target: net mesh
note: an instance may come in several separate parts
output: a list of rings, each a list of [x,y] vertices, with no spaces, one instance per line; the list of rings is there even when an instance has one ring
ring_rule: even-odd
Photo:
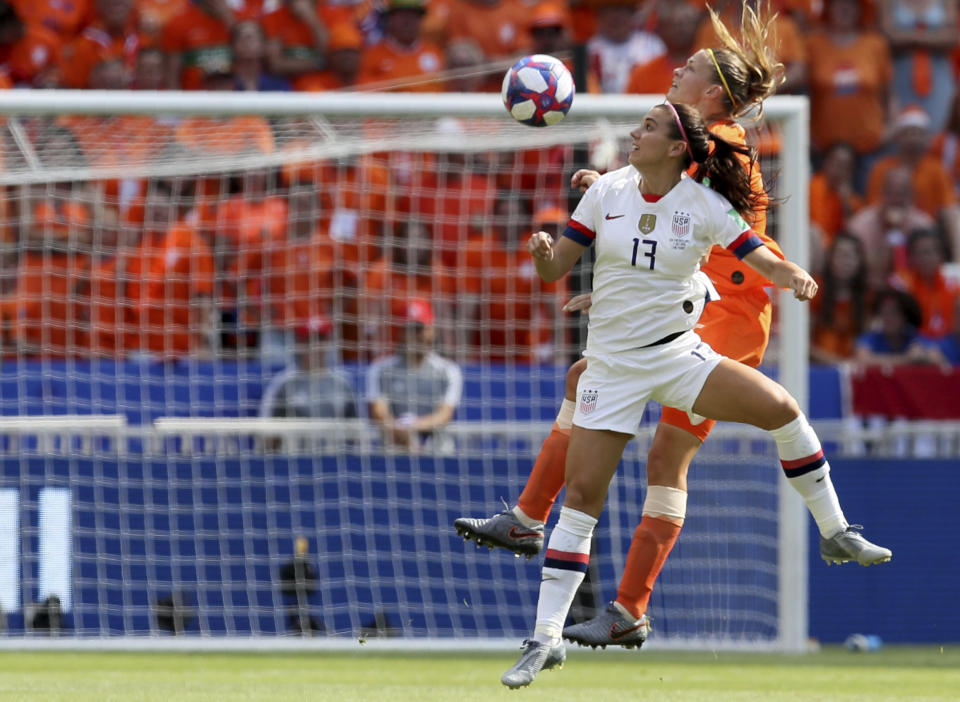
[[[532,628],[540,563],[465,548],[449,526],[456,517],[490,515],[516,498],[562,398],[564,375],[585,339],[585,318],[559,310],[570,295],[589,289],[589,260],[559,285],[541,284],[522,246],[534,228],[560,233],[578,196],[567,184],[576,167],[618,168],[631,122],[609,118],[532,130],[498,118],[72,115],[8,115],[0,127],[3,363],[0,367],[0,416],[118,414],[128,433],[90,443],[79,430],[53,445],[41,433],[4,433],[0,455],[0,573],[0,603],[11,631],[41,633],[57,628],[81,635],[144,634],[292,634],[470,637],[523,636]],[[777,636],[777,471],[773,446],[740,437],[708,446],[694,467],[689,520],[651,604],[660,640],[774,643]],[[373,428],[368,401],[371,363],[397,349],[421,314],[433,318],[435,352],[455,364],[462,381],[453,425],[424,442],[414,434],[412,451]],[[600,527],[591,579],[578,601],[583,613],[611,598],[642,503],[644,442],[637,443],[624,463]],[[291,451],[285,427],[210,446],[191,438],[161,441],[154,423],[167,418],[333,418],[341,440]],[[434,377],[403,385],[410,414],[422,396],[453,381]]]

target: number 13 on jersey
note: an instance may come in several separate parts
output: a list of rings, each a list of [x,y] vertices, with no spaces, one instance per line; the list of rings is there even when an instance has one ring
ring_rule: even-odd
[[[649,250],[643,252],[642,256],[649,258],[649,270],[653,270],[655,265],[655,256],[657,244],[656,240],[633,238],[633,250],[632,254],[631,265],[636,266],[639,248],[642,243],[645,247],[649,247]]]

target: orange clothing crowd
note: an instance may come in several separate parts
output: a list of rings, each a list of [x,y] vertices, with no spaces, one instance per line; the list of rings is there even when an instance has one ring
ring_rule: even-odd
[[[181,356],[257,342],[252,330],[267,324],[291,329],[319,315],[337,317],[344,357],[362,359],[365,343],[391,341],[391,311],[413,295],[471,303],[451,305],[448,343],[498,358],[541,359],[556,339],[556,300],[564,291],[536,283],[516,241],[538,221],[565,219],[568,196],[564,181],[575,163],[564,148],[488,157],[483,164],[388,154],[252,174],[247,178],[196,178],[131,186],[120,181],[54,188],[2,203],[5,239],[19,246],[16,261],[5,261],[2,307],[4,338],[22,349],[115,355],[137,352]],[[337,90],[496,91],[505,66],[526,53],[554,53],[571,63],[575,45],[586,45],[583,92],[667,93],[674,69],[697,49],[718,45],[704,2],[663,0],[0,0],[0,86],[154,90]],[[816,268],[826,292],[814,306],[813,357],[827,362],[871,357],[865,349],[895,349],[890,358],[920,358],[903,345],[913,332],[932,343],[960,344],[956,262],[960,256],[960,98],[960,14],[957,0],[772,0],[778,14],[770,39],[786,69],[781,92],[809,95],[811,103],[810,215]],[[186,153],[269,153],[283,147],[265,119],[196,117],[169,124],[142,117],[66,117],[25,126],[41,152],[60,140],[83,165],[110,166],[144,162],[172,144]],[[901,332],[885,331],[881,307],[891,289],[906,297]],[[741,0],[710,2],[729,27],[740,26]],[[775,156],[780,146],[775,130],[757,130],[760,152]],[[158,215],[161,196],[172,197],[177,216]]]

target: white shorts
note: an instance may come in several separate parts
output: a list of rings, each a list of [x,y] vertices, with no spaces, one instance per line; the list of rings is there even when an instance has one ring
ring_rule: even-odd
[[[588,367],[579,379],[573,424],[585,428],[635,434],[648,401],[655,400],[664,405],[690,413],[708,377],[724,357],[718,354],[694,332],[690,331],[663,345],[608,354],[584,354],[588,359]]]

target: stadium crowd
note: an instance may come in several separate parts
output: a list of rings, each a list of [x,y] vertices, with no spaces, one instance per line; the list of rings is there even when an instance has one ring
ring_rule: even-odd
[[[336,340],[339,360],[366,362],[389,351],[402,335],[410,300],[430,300],[437,319],[437,343],[457,358],[515,362],[555,361],[565,333],[560,306],[571,293],[563,283],[543,285],[524,252],[524,239],[535,228],[558,233],[567,219],[572,149],[555,147],[479,154],[393,152],[188,178],[100,180],[5,188],[0,204],[0,312],[3,353],[16,356],[201,357],[236,355],[318,339]],[[515,58],[533,51],[571,57],[574,45],[586,45],[587,67],[580,90],[661,94],[669,90],[673,70],[695,50],[716,44],[703,1],[664,0],[0,0],[0,84],[4,88],[311,91],[340,90],[497,91],[503,71]],[[779,0],[776,42],[787,72],[781,92],[810,95],[812,115],[811,242],[822,291],[813,303],[812,358],[817,361],[960,364],[960,205],[960,51],[957,0]],[[64,117],[24,120],[23,130],[38,150],[70,165],[106,167],[172,153],[266,154],[287,147],[274,124],[260,117],[192,117],[174,121],[147,116]],[[740,0],[716,0],[712,4],[731,26],[739,26]],[[774,157],[780,146],[775,129],[756,130],[760,151]],[[451,119],[438,122],[436,132],[455,136],[465,125]]]

